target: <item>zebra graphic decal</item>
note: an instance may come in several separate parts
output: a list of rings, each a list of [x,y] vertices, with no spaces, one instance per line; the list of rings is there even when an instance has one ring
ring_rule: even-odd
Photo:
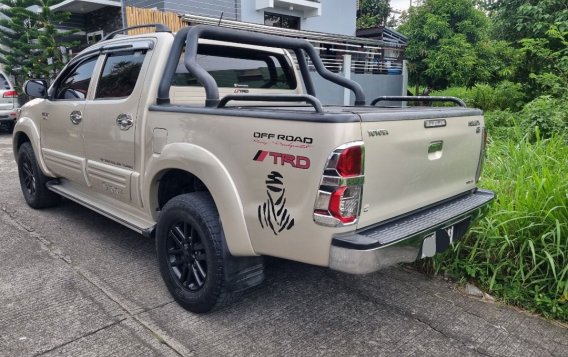
[[[294,225],[294,220],[286,207],[285,189],[282,181],[283,177],[279,172],[273,171],[267,176],[266,185],[266,189],[267,197],[266,201],[258,206],[258,217],[260,224],[263,229],[271,229],[275,236],[284,230],[290,230]]]

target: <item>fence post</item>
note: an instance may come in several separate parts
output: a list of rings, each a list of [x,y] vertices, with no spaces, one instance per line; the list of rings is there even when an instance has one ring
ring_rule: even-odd
[[[350,54],[347,54],[343,55],[343,74],[345,78],[350,79],[351,79],[351,56]],[[343,103],[345,106],[349,106],[351,102],[351,90],[347,88],[344,88],[344,98]]]
[[[402,72],[402,91],[401,95],[405,97],[408,93],[408,72],[407,61],[403,59]],[[407,105],[407,101],[403,101],[402,103],[402,107],[406,107]],[[420,95],[417,93],[415,93],[415,95]]]

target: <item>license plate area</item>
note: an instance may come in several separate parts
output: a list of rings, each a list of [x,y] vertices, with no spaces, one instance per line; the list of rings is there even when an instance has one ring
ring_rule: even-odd
[[[449,247],[452,244],[463,236],[469,225],[469,218],[453,225],[442,228],[437,230],[424,238],[422,245],[421,254],[420,258],[433,257],[435,254],[445,252]]]

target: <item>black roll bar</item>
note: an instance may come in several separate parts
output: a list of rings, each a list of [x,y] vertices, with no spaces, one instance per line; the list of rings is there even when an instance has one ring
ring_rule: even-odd
[[[462,107],[467,107],[464,101],[456,97],[444,96],[382,96],[373,100],[371,103],[372,107],[381,101],[414,101],[435,102],[452,102]]]
[[[297,58],[307,93],[314,96],[315,90],[309,74],[307,62],[304,55],[304,51],[311,60],[316,70],[323,78],[353,91],[355,95],[355,105],[365,105],[365,96],[361,86],[357,83],[336,74],[326,69],[318,54],[310,43],[306,40],[283,37],[233,29],[229,30],[223,28],[204,25],[198,25],[184,28],[176,34],[170,56],[167,61],[165,70],[158,89],[157,104],[169,103],[169,88],[185,43],[185,52],[184,63],[189,72],[193,74],[204,87],[206,92],[205,106],[210,107],[217,107],[219,103],[219,91],[215,79],[202,67],[196,61],[197,56],[198,42],[200,38],[253,45],[284,48],[293,50]]]
[[[305,102],[312,105],[317,113],[324,113],[324,111],[320,101],[316,98],[310,95],[301,95],[295,94],[289,95],[283,94],[285,95],[279,94],[274,95],[266,94],[260,94],[256,95],[252,94],[237,94],[233,95],[227,95],[222,98],[218,104],[218,108],[226,107],[226,104],[230,101],[259,101],[282,102]]]

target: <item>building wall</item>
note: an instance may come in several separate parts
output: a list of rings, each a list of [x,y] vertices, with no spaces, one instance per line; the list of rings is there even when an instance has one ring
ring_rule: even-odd
[[[122,28],[122,21],[121,12],[120,8],[116,7],[106,7],[95,11],[90,12],[89,14],[85,16],[85,29],[87,33],[94,31],[103,30],[105,35],[115,30]]]
[[[360,84],[364,91],[368,105],[374,99],[380,96],[393,95],[397,96],[405,94],[405,87],[402,75],[389,75],[361,74],[351,73],[351,79]],[[343,105],[344,99],[344,88],[340,86],[328,81],[315,72],[311,72],[310,75],[314,83],[317,98],[325,105]],[[399,102],[390,103],[385,101],[383,104],[401,105]],[[354,96],[351,92],[351,106],[354,102]]]
[[[239,20],[240,6],[240,0],[127,0],[128,6],[132,6],[144,8],[155,8],[164,11],[169,11],[184,14],[189,14],[219,18],[223,12],[223,18],[231,20]]]
[[[313,31],[351,36],[355,36],[356,26],[356,6],[357,0],[321,0],[322,8],[322,12],[321,16],[305,18],[301,18],[301,30]],[[266,10],[256,10],[256,0],[238,0],[241,4],[241,21],[264,24],[264,11],[299,17],[304,14],[300,11],[277,8]]]

